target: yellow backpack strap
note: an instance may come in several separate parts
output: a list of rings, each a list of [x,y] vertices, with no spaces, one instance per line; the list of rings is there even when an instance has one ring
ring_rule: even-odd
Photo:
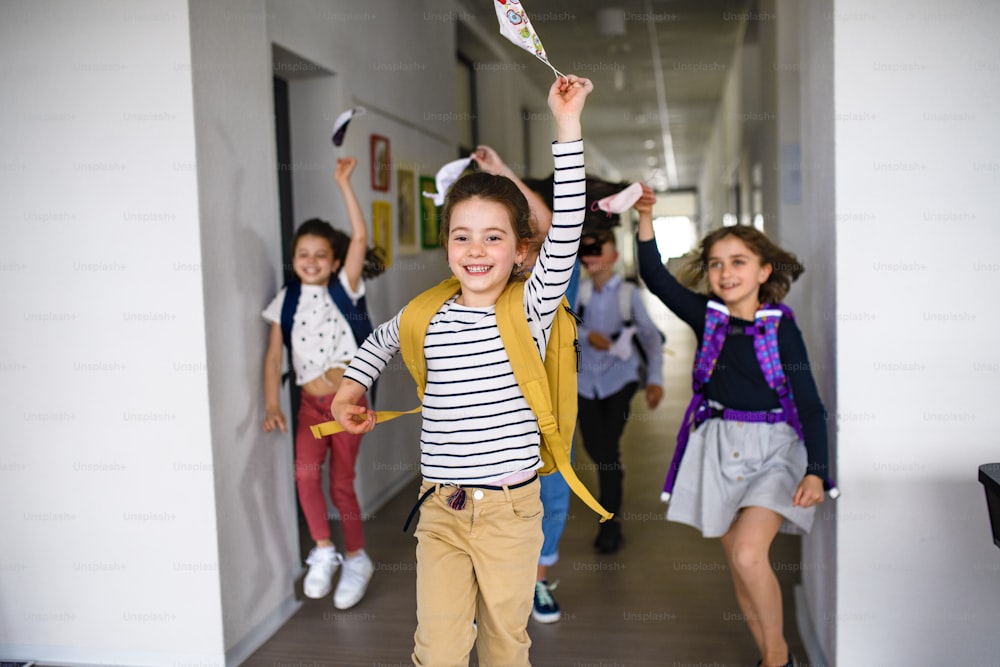
[[[457,279],[452,276],[420,294],[409,302],[401,314],[399,331],[401,356],[416,384],[418,397],[422,403],[426,380],[426,360],[424,354],[424,344],[429,323],[445,302],[460,291],[460,285]]]
[[[515,281],[508,286],[501,295],[496,306],[496,312],[498,328],[514,374],[520,388],[537,419],[542,436],[542,446],[546,448],[566,482],[576,495],[589,507],[600,515],[602,524],[614,515],[606,511],[577,477],[571,463],[569,455],[572,443],[573,429],[561,429],[553,411],[550,385],[545,365],[537,351],[524,311],[523,295],[524,281]],[[559,378],[552,378],[553,382],[558,382]]]
[[[459,284],[456,278],[451,277],[420,294],[407,304],[400,317],[399,334],[401,355],[416,384],[418,397],[422,403],[426,379],[426,362],[424,354],[424,342],[430,321],[444,303],[459,290]],[[311,430],[316,439],[343,431],[343,427],[335,421],[329,421],[312,426]],[[376,412],[376,423],[380,424],[404,415],[418,413],[421,409],[421,404],[408,411],[392,411],[384,410]]]
[[[337,422],[333,420],[310,426],[310,430],[316,439],[326,436],[335,434],[343,431],[345,429]],[[381,410],[376,412],[376,423],[381,424],[401,416],[417,413],[421,410],[421,405],[407,411],[397,411]]]

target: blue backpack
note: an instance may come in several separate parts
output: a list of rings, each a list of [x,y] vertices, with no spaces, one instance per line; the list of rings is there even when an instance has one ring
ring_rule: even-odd
[[[330,280],[328,286],[329,293],[334,303],[348,322],[357,345],[361,345],[373,329],[366,302],[366,298],[362,296],[355,304],[349,296],[335,274]],[[280,323],[285,346],[291,350],[291,333],[293,326],[295,313],[301,296],[302,286],[300,280],[292,279],[286,286],[286,293],[281,312]],[[375,385],[371,390],[373,404],[375,396]]]

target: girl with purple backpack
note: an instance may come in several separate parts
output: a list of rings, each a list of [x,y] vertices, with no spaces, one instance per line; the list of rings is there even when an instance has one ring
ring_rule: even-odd
[[[789,309],[781,304],[792,282],[805,270],[799,261],[752,227],[736,225],[711,232],[702,241],[696,258],[684,269],[685,282],[693,285],[707,281],[708,295],[684,287],[664,268],[653,233],[652,211],[655,195],[644,186],[643,198],[634,206],[639,213],[638,252],[641,277],[651,292],[693,329],[701,344],[695,358],[693,398],[678,437],[677,451],[664,487],[664,499],[670,502],[666,518],[698,528],[705,537],[720,537],[731,572],[737,599],[761,655],[759,666],[795,665],[783,633],[782,595],[767,554],[778,531],[800,535],[811,530],[816,505],[824,501],[824,488],[833,488],[828,478],[827,416],[816,387],[802,335]]]

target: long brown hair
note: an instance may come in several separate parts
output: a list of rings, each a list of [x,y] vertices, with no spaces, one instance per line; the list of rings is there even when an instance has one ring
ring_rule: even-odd
[[[737,238],[745,244],[749,250],[759,257],[762,265],[770,265],[772,269],[770,276],[759,288],[759,300],[763,303],[775,304],[781,302],[787,294],[791,285],[804,271],[804,267],[794,254],[784,250],[775,244],[764,234],[755,228],[747,225],[736,225],[717,229],[707,234],[678,272],[680,281],[693,289],[705,292],[712,296],[707,279],[708,259],[714,245],[719,241],[730,236]]]

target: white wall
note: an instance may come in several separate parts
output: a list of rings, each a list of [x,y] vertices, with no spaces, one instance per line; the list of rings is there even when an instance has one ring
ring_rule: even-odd
[[[821,3],[799,3],[794,0],[777,1],[779,63],[786,68],[778,72],[780,167],[771,173],[780,177],[778,188],[780,204],[776,224],[781,242],[797,254],[807,269],[791,291],[789,301],[801,323],[813,371],[831,423],[829,427],[831,473],[839,484],[843,483],[837,467],[841,458],[839,423],[860,418],[843,410],[843,389],[838,384],[838,322],[842,316],[836,282],[841,273],[850,270],[850,257],[838,253],[834,198],[836,185],[834,137],[833,35],[828,5]],[[838,665],[835,642],[837,630],[857,621],[839,613],[836,585],[839,575],[837,541],[839,520],[852,518],[839,500],[827,501],[819,508],[812,532],[802,540],[802,586],[796,590],[797,625],[816,663]],[[800,115],[790,112],[798,106]]]
[[[991,542],[982,486],[977,481],[977,465],[1000,460],[997,438],[1000,416],[995,405],[1000,375],[995,333],[999,321],[994,295],[1000,287],[996,217],[1000,204],[1000,64],[1000,49],[994,32],[1000,18],[997,3],[981,0],[948,5],[922,0],[902,4],[839,0],[833,14],[835,79],[838,342],[837,368],[841,414],[859,418],[840,421],[839,479],[845,495],[838,501],[838,663],[843,665],[996,664],[1000,652],[1000,553]]]
[[[0,217],[0,303],[6,316],[0,378],[3,430],[0,492],[0,655],[67,664],[220,664],[223,648],[208,390],[187,4],[178,0],[147,4],[111,0],[100,3],[5,3],[0,11],[0,59],[2,63]]]
[[[263,0],[256,2],[191,3],[191,67],[193,78],[204,285],[215,491],[219,519],[218,540],[220,555],[217,583],[221,593],[224,645],[229,665],[244,657],[296,610],[293,584],[300,564],[290,448],[281,448],[261,431],[261,369],[265,329],[261,325],[262,294],[272,290],[281,260],[272,250],[279,241],[270,45],[267,35]]]
[[[742,103],[742,88],[743,50],[737,48],[729,65],[723,84],[712,130],[706,146],[703,164],[698,183],[699,211],[699,239],[706,232],[721,226],[725,213],[735,213],[735,206],[731,205],[731,191],[738,166],[742,158],[743,144],[741,115]],[[739,45],[742,41],[741,35],[735,42]]]

